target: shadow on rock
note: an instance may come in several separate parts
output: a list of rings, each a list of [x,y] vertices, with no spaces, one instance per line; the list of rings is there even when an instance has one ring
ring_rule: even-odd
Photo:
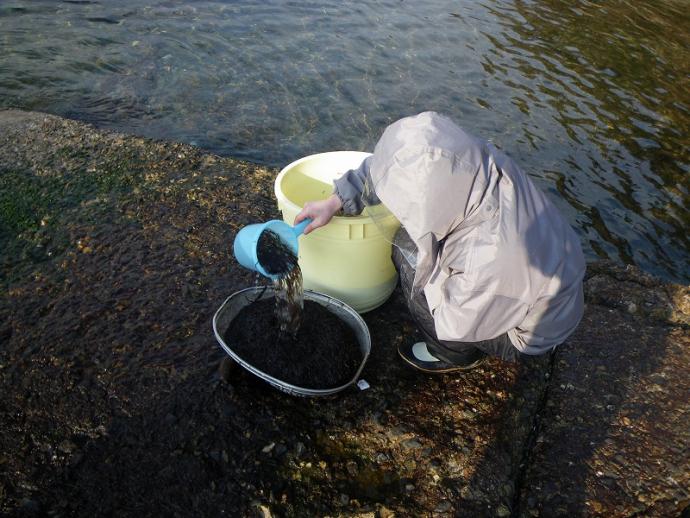
[[[687,373],[690,366],[688,329],[686,325],[690,313],[682,310],[690,300],[688,288],[664,284],[630,267],[626,269],[610,265],[592,265],[586,285],[587,309],[583,321],[566,346],[557,350],[546,405],[540,416],[538,432],[522,486],[518,510],[520,515],[627,516],[643,513],[661,516],[679,515],[690,506],[690,460],[686,446],[690,440],[690,432],[687,423],[689,383]]]

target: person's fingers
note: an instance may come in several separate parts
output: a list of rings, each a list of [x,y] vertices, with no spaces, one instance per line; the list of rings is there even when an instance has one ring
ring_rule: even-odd
[[[312,217],[312,222],[308,224],[303,233],[306,235],[315,230],[325,225],[328,221],[323,215],[319,214],[315,214],[313,218]]]
[[[294,222],[294,226],[300,223],[304,220],[309,218],[314,219],[315,219],[315,215],[310,211],[303,209],[295,218]]]
[[[315,214],[312,221],[305,229],[305,235],[323,226],[327,223],[327,219],[321,214]]]
[[[298,224],[309,217],[313,220],[305,229],[304,232],[305,235],[327,224],[333,216],[333,212],[326,201],[322,201],[318,202],[307,202],[295,218],[294,225]]]
[[[294,223],[297,224],[299,223],[310,216],[309,211],[310,213],[310,205],[308,204],[307,203],[297,215]]]

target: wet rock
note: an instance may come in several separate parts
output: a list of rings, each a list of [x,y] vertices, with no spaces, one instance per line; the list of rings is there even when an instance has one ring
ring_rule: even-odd
[[[304,453],[306,448],[304,444],[300,441],[295,444],[294,450],[294,454],[297,458],[301,457],[303,453]]]
[[[358,475],[359,470],[356,462],[352,461],[348,461],[346,465],[346,469],[347,471],[350,476],[355,477]]]
[[[415,439],[409,439],[402,442],[402,446],[406,449],[408,450],[412,450],[421,448],[421,444]]]
[[[398,360],[395,344],[418,338],[401,292],[396,291],[385,305],[365,317],[375,344],[364,372],[373,389],[323,399],[290,397],[240,372],[215,342],[210,323],[214,310],[233,292],[262,280],[235,265],[227,245],[244,224],[281,217],[271,194],[275,170],[208,154],[189,146],[120,135],[52,116],[0,110],[0,176],[13,181],[18,196],[41,191],[49,202],[36,208],[36,224],[0,250],[0,265],[10,288],[0,291],[0,452],[0,515],[30,514],[36,493],[41,495],[39,514],[86,516],[127,513],[122,502],[142,515],[188,515],[370,516],[392,513],[399,516],[452,515],[587,515],[678,515],[688,508],[687,401],[689,297],[687,287],[667,284],[627,268],[597,263],[590,265],[587,283],[587,311],[577,333],[552,356],[525,359],[519,366],[493,360],[468,373],[436,377],[420,375]],[[49,197],[56,185],[62,197]],[[28,197],[27,204],[45,199]]]
[[[58,447],[58,450],[63,453],[68,454],[69,454],[76,450],[77,446],[72,442],[68,440],[64,440],[66,441],[62,441]]]
[[[445,513],[449,512],[452,508],[452,504],[450,501],[446,500],[442,500],[434,509],[435,514],[436,513]]]
[[[521,500],[531,509],[537,508],[544,514],[569,514],[632,515],[638,513],[654,515],[672,515],[678,512],[671,496],[678,486],[690,487],[690,458],[678,453],[676,446],[690,441],[690,430],[675,417],[688,412],[687,394],[690,388],[686,374],[690,366],[690,336],[678,315],[655,313],[643,309],[665,304],[669,293],[680,288],[666,285],[630,269],[595,270],[595,274],[588,286],[588,309],[576,333],[557,351],[552,383],[562,389],[550,392],[548,404],[541,415],[539,436],[521,493]],[[622,292],[628,300],[642,301],[634,315],[630,313],[628,305],[618,303]],[[552,473],[560,473],[556,481]]]

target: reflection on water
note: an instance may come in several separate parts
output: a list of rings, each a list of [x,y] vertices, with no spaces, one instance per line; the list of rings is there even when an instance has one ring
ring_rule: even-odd
[[[517,54],[520,58],[504,60],[503,70],[517,70],[522,79],[514,98],[528,116],[530,103],[548,102],[555,110],[553,117],[567,137],[556,158],[566,163],[570,171],[551,172],[557,177],[577,175],[579,183],[563,178],[555,184],[560,194],[579,210],[578,225],[594,234],[589,246],[600,255],[617,256],[627,262],[638,262],[650,269],[664,269],[673,276],[686,279],[690,239],[686,231],[690,223],[688,185],[690,107],[688,33],[682,27],[690,27],[687,2],[667,2],[657,6],[623,1],[607,2],[605,6],[584,2],[577,5],[551,0],[529,4],[516,3],[513,10],[493,10],[506,30],[504,41],[493,40],[505,55]],[[525,137],[538,149],[533,136],[525,132]]]
[[[690,228],[690,84],[690,17],[685,0],[661,0],[655,3],[614,0],[604,3],[559,0],[458,2],[448,0],[323,2],[191,2],[164,0],[144,3],[131,0],[117,2],[45,1],[0,3],[0,106],[40,110],[87,120],[102,126],[149,136],[191,142],[220,153],[278,166],[310,153],[338,149],[371,149],[385,126],[397,118],[428,109],[444,112],[474,133],[489,138],[512,155],[553,198],[579,232],[590,257],[601,256],[632,263],[669,278],[689,281]]]

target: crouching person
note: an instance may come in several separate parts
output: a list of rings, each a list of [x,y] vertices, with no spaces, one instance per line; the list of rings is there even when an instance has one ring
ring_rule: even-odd
[[[402,223],[400,229],[391,237],[393,258],[411,313],[426,341],[400,345],[398,352],[413,367],[428,372],[440,373],[471,369],[489,355],[516,362],[523,355],[540,355],[559,345],[574,331],[583,314],[583,280],[585,265],[579,238],[556,208],[513,161],[488,142],[475,138],[438,113],[427,112],[392,123],[384,132],[369,158],[334,182],[334,194],[325,200],[306,203],[294,222],[313,218],[304,234],[328,223],[339,210],[352,215],[371,210],[381,203]]]

